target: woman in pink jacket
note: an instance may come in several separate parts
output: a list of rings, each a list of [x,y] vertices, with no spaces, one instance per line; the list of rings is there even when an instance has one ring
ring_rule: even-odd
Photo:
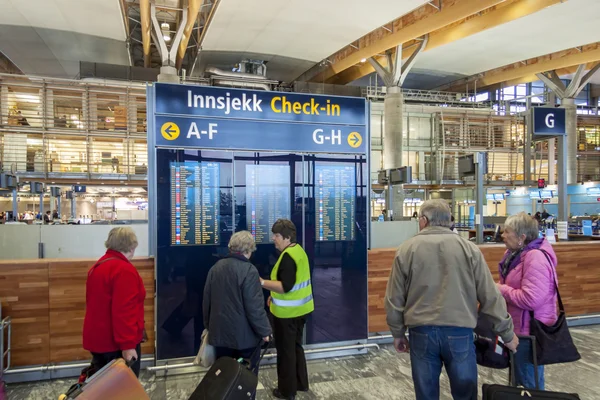
[[[544,238],[538,238],[538,221],[523,212],[507,218],[502,236],[507,249],[503,258],[499,265],[500,271],[500,283],[498,287],[506,301],[508,311],[512,317],[516,333],[520,335],[530,335],[530,310],[534,313],[536,319],[548,325],[555,324],[557,317],[557,298],[555,286],[557,258],[549,242]],[[532,350],[530,341],[522,340],[515,355],[514,362],[516,384],[528,388],[535,388],[534,369],[532,362]],[[544,389],[544,366],[538,366],[539,388]]]

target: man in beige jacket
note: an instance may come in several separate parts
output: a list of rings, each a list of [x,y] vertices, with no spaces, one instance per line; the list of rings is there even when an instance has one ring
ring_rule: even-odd
[[[492,322],[494,332],[501,337],[509,349],[516,351],[518,339],[513,330],[513,322],[507,311],[505,302],[497,289],[483,256],[477,246],[449,230],[451,222],[451,214],[447,202],[440,200],[428,200],[421,206],[419,220],[420,233],[402,244],[397,251],[386,291],[385,304],[388,324],[394,338],[394,346],[398,352],[409,352],[409,344],[405,330],[409,328],[411,366],[417,400],[439,399],[439,377],[444,364],[450,381],[452,395],[455,400],[477,399],[477,369],[473,330],[477,324],[478,312],[485,315]]]

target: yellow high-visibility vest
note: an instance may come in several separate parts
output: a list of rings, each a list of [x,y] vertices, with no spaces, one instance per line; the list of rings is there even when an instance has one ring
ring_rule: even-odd
[[[275,317],[282,318],[293,318],[303,316],[308,314],[314,310],[314,306],[309,263],[307,254],[300,245],[296,244],[286,248],[281,254],[271,273],[271,280],[276,281],[279,267],[283,256],[287,254],[293,259],[296,265],[296,282],[293,288],[287,293],[281,294],[272,291],[271,294],[272,299],[270,307],[270,311]]]

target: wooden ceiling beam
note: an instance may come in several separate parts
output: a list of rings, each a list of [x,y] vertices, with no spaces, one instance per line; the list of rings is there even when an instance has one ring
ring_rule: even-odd
[[[512,86],[519,83],[538,81],[536,74],[556,70],[559,75],[566,75],[577,69],[577,66],[584,64],[592,65],[600,60],[600,42],[596,42],[588,45],[569,49],[522,61],[491,70],[438,87],[437,90],[448,91],[463,91],[467,84],[472,88],[476,82],[477,88],[496,88],[503,84],[506,86]]]
[[[331,57],[331,64],[314,76],[310,81],[317,82],[323,82],[357,64],[361,63],[361,60],[383,53],[387,50],[391,49],[463,19],[491,7],[502,3],[507,0],[451,0],[444,2],[444,6],[440,11],[426,4],[406,16],[398,19],[402,21],[409,21],[413,23],[403,24],[397,30],[380,35],[379,39],[373,40],[359,40],[359,44],[366,41],[365,45],[351,51],[342,51]]]
[[[476,15],[470,16],[450,25],[429,33],[429,41],[423,51],[427,51],[465,38],[478,33],[501,25],[537,12],[543,9],[561,2],[561,0],[510,0],[490,8]],[[360,63],[345,70],[326,80],[326,83],[347,84],[374,72],[374,69],[367,63]],[[407,54],[403,55],[405,59],[409,58],[414,51],[413,47]]]

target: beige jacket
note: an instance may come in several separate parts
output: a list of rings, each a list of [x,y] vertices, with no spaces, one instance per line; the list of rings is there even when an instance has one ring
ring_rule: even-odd
[[[387,322],[394,338],[403,337],[407,328],[422,326],[446,326],[476,328],[479,303],[481,313],[486,315],[493,324],[493,329],[506,343],[513,339],[513,322],[507,310],[505,301],[497,288],[482,254],[476,245],[443,227],[427,227],[418,234],[401,245],[397,252],[388,283],[385,300]]]

